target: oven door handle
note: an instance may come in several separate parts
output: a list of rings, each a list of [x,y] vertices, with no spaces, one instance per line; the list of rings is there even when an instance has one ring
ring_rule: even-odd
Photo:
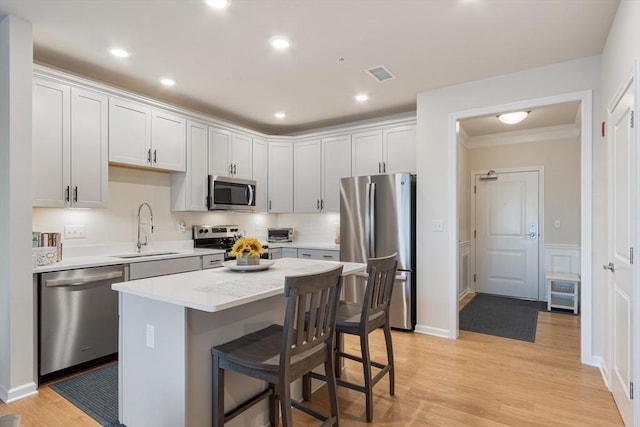
[[[97,282],[110,279],[119,278],[123,276],[123,271],[118,271],[116,272],[112,272],[100,274],[92,275],[87,275],[80,277],[73,278],[55,279],[45,280],[45,286],[48,287],[75,286],[79,286],[94,282]]]

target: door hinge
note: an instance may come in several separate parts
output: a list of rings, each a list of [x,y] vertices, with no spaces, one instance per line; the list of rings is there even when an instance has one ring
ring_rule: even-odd
[[[473,237],[476,238],[476,230],[474,230],[473,233]]]
[[[634,248],[632,247],[630,247],[630,264],[634,264]]]
[[[473,281],[475,284],[476,280],[476,274],[474,274],[473,277]]]
[[[635,399],[634,398],[634,384],[635,383],[631,382],[629,384],[629,395],[631,400]]]
[[[633,128],[634,128],[634,110],[631,110],[630,113],[630,127]]]

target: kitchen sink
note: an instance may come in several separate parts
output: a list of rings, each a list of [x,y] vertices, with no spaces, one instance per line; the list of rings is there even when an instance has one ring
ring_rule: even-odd
[[[117,255],[111,256],[113,257],[123,259],[128,259],[146,257],[156,256],[167,255],[172,255],[179,254],[179,252],[149,252],[145,253],[135,253],[129,254]]]

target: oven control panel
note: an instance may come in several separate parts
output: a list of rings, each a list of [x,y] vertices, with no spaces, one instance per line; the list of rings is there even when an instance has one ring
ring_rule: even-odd
[[[239,237],[240,229],[238,225],[224,225],[220,226],[200,225],[193,225],[193,239],[214,238],[218,238]]]

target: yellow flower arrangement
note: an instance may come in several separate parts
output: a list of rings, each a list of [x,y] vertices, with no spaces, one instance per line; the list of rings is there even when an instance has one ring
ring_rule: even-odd
[[[233,246],[230,254],[235,257],[252,256],[259,257],[264,251],[264,250],[260,242],[256,239],[247,237],[238,239]]]

